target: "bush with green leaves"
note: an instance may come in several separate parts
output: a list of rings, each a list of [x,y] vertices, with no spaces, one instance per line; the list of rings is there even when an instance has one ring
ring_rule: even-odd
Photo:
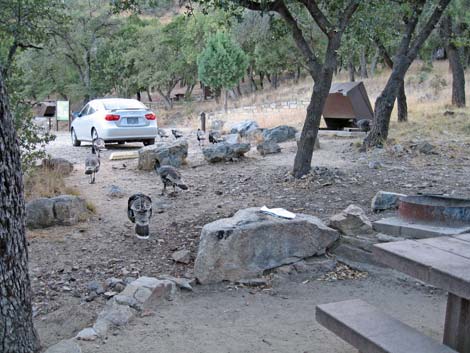
[[[198,58],[198,72],[199,80],[209,87],[216,90],[222,88],[227,89],[231,89],[241,80],[245,73],[248,66],[248,58],[244,52],[231,38],[226,32],[219,32],[209,38],[205,48]]]

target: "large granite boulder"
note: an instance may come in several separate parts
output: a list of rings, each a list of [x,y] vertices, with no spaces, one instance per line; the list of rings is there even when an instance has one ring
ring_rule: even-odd
[[[26,206],[26,226],[31,229],[44,228],[56,225],[73,225],[85,220],[88,216],[86,201],[79,197],[72,195],[62,195],[52,198],[40,198],[27,203]]]
[[[281,152],[281,149],[279,145],[274,141],[270,140],[267,140],[257,145],[257,151],[263,156],[267,155],[268,154],[273,154]]]
[[[259,128],[258,124],[256,121],[252,120],[246,120],[233,125],[232,125],[230,133],[233,134],[239,133],[238,134],[243,137],[247,135],[253,130],[255,130]]]
[[[194,272],[197,279],[203,284],[219,282],[224,280],[235,281],[259,276],[266,270],[296,262],[304,258],[323,254],[339,237],[338,232],[328,227],[318,218],[304,214],[297,214],[295,219],[284,219],[262,213],[259,208],[248,208],[237,212],[233,217],[218,220],[205,225],[202,230]]]
[[[188,154],[188,142],[183,139],[178,139],[178,140],[166,142],[159,142],[153,145],[144,147],[139,150],[138,169],[145,170],[154,170],[155,162],[157,159],[161,165],[170,165],[178,168],[183,164]]]
[[[358,206],[351,204],[344,210],[338,214],[332,216],[329,221],[329,227],[339,230],[342,234],[350,236],[367,235],[374,234],[374,231],[372,227],[372,224],[362,208]]]
[[[277,143],[285,142],[286,141],[291,139],[295,139],[296,135],[296,129],[292,127],[286,125],[282,125],[271,129],[265,129],[263,132],[263,136],[265,141],[273,141]]]
[[[378,191],[374,197],[371,202],[371,207],[374,212],[378,212],[382,211],[387,210],[397,209],[399,205],[399,201],[400,197],[403,197],[407,195],[402,194],[384,191]]]
[[[225,142],[220,143],[216,144],[203,148],[203,154],[205,158],[208,162],[213,163],[223,161],[228,161],[242,157],[246,153],[250,151],[251,145],[247,143],[240,143],[232,144]]]
[[[69,161],[63,158],[46,158],[42,160],[42,167],[45,168],[53,170],[65,176],[66,176],[70,175],[73,170],[73,164]]]

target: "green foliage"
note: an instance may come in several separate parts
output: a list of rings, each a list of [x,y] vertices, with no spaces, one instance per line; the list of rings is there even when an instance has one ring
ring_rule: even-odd
[[[209,39],[205,48],[198,58],[198,78],[206,85],[215,89],[221,88],[230,89],[236,85],[244,75],[248,65],[248,58],[241,48],[235,43],[232,40],[228,34],[224,32],[219,32]]]

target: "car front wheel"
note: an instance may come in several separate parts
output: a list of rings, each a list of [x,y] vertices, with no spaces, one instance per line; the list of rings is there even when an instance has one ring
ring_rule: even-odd
[[[78,147],[81,145],[81,141],[77,139],[75,131],[72,128],[71,133],[71,137],[73,146]]]

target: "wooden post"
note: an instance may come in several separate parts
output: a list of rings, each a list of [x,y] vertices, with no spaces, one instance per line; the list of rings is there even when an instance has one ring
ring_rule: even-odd
[[[461,353],[470,353],[470,301],[450,293],[448,293],[447,305],[445,322],[443,343]]]
[[[201,112],[200,116],[201,128],[202,131],[206,132],[206,116],[205,112]]]

